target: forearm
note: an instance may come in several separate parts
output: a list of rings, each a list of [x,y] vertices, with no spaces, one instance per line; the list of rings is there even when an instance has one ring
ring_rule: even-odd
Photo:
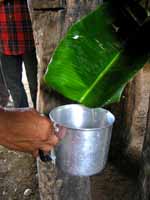
[[[6,137],[7,129],[7,118],[8,112],[6,112],[4,108],[0,107],[0,145],[5,145],[7,136]]]
[[[12,111],[14,110],[13,108],[11,112],[11,109],[7,108],[9,109],[1,107],[0,108],[0,145],[5,145],[6,141],[10,138],[8,138],[9,134],[7,133],[12,133],[13,129],[12,131],[14,124],[14,120],[15,116]]]
[[[32,115],[36,112],[34,110],[27,108],[4,108],[0,107],[0,145],[7,146],[7,147],[13,143],[13,142],[15,143],[18,141],[22,142],[23,141],[29,138],[24,137],[26,136],[25,131],[27,128],[27,132],[33,131],[32,125],[34,128],[34,124],[30,121],[35,121],[32,119]],[[35,120],[36,122],[36,119]]]
[[[39,148],[40,149],[47,152],[48,151],[58,142],[58,138],[55,136],[52,124],[46,117],[42,117],[35,109],[27,108],[15,108],[9,109],[0,107],[0,145],[2,145],[10,149],[19,151],[28,152],[36,156],[38,155]]]

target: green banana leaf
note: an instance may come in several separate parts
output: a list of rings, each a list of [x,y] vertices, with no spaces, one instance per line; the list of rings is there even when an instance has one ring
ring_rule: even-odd
[[[119,28],[114,25],[115,19],[111,14],[108,4],[103,4],[95,10],[74,24],[60,43],[56,49],[47,68],[44,78],[46,85],[52,88],[64,96],[81,104],[91,107],[103,106],[115,102],[119,101],[124,88],[128,82],[143,66],[149,55],[149,51],[144,45],[141,39],[143,32],[136,33],[131,39],[127,37],[124,41],[120,39],[117,33]]]

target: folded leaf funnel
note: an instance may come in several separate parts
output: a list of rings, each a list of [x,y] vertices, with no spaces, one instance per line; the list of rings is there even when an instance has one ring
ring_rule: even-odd
[[[149,21],[144,22],[140,27],[133,26],[133,31],[130,31],[130,35],[127,32],[125,36],[121,35],[122,30],[121,25],[117,26],[116,21],[118,20],[113,11],[111,4],[103,4],[95,10],[74,24],[68,31],[66,35],[59,44],[54,53],[49,64],[46,72],[44,78],[46,84],[64,96],[81,104],[83,104],[89,107],[98,107],[119,101],[123,90],[128,81],[135,76],[136,73],[141,69],[148,58],[149,54],[149,48],[147,40],[148,40],[150,33],[150,25]]]

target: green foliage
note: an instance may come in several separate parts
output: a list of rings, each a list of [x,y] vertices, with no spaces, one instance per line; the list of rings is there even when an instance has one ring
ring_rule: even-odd
[[[50,62],[44,78],[46,84],[54,89],[66,97],[79,103],[91,107],[104,106],[104,105],[119,101],[123,90],[128,81],[142,68],[148,57],[149,49],[145,44],[145,39],[143,40],[144,29],[135,29],[136,32],[129,37],[125,36],[124,39],[119,32],[122,29],[115,24],[116,20],[111,8],[109,4],[103,4],[94,11],[74,24],[56,49]]]

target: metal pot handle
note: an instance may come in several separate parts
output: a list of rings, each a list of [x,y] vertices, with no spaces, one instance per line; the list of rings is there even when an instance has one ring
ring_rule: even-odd
[[[45,155],[43,151],[44,150],[39,150],[39,156],[42,161],[45,162],[51,161],[52,159],[50,155],[50,154]]]
[[[48,162],[51,161],[53,165],[54,164],[55,166],[56,162],[56,158],[54,150],[52,150],[47,154],[45,155],[43,151],[41,150],[39,150],[39,155],[40,159],[44,162]]]

